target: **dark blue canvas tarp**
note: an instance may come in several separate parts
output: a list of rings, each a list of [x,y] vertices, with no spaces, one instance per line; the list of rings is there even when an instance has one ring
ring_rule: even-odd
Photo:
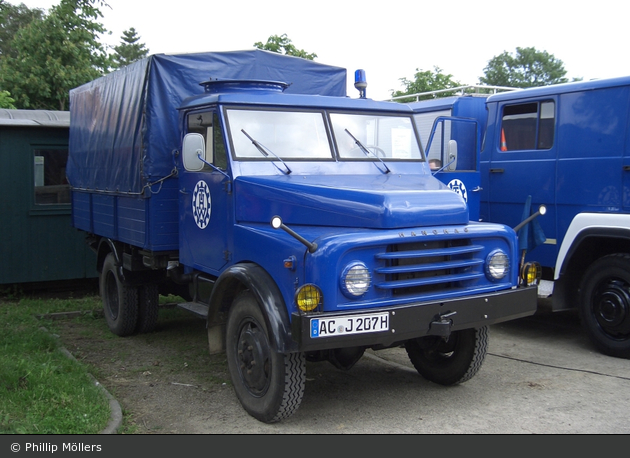
[[[244,51],[197,53],[174,55],[156,54],[70,91],[70,132],[67,174],[71,186],[76,189],[127,194],[142,194],[145,186],[168,176],[174,168],[172,151],[178,149],[181,141],[178,108],[185,99],[191,96],[203,94],[204,89],[199,83],[213,79],[233,79],[278,81],[291,84],[284,92],[336,96],[346,96],[346,69],[322,64],[304,59],[261,50]]]

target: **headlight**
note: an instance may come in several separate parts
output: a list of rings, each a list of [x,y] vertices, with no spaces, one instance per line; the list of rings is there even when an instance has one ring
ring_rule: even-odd
[[[296,293],[295,298],[296,303],[301,311],[305,312],[309,312],[313,311],[322,304],[322,293],[320,289],[315,285],[311,284],[306,284],[301,286]]]
[[[521,278],[523,282],[526,286],[539,284],[542,276],[542,270],[541,265],[537,262],[528,262],[522,267],[521,272]]]
[[[486,276],[491,280],[499,280],[503,278],[508,274],[509,270],[509,258],[507,254],[500,250],[496,250],[491,252],[486,259]]]
[[[343,271],[340,280],[342,292],[348,297],[352,299],[357,298],[365,294],[369,288],[371,283],[371,275],[366,265],[361,262],[354,262],[347,265]]]

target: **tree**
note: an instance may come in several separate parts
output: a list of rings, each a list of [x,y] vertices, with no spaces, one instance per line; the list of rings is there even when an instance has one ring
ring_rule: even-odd
[[[506,51],[490,60],[484,70],[486,76],[480,77],[480,82],[489,85],[524,88],[529,87],[535,87],[568,82],[562,61],[545,51],[539,51],[532,47],[522,48],[517,46],[515,54],[511,54]]]
[[[52,7],[49,14],[40,20],[35,20],[18,30],[11,44],[16,56],[2,56],[0,63],[0,87],[9,90],[18,108],[62,110],[68,110],[69,90],[92,80],[109,71],[111,60],[98,38],[106,31],[103,25],[97,21],[102,15],[97,5],[107,6],[103,0],[61,0],[59,5]]]
[[[265,44],[258,42],[254,43],[255,48],[298,57],[309,60],[313,60],[318,56],[314,53],[309,53],[303,50],[298,50],[292,43],[291,39],[288,38],[286,34],[282,34],[281,36],[275,35],[270,36]]]
[[[43,10],[38,8],[30,9],[23,3],[17,6],[7,3],[3,0],[0,0],[0,56],[4,56],[9,55],[16,58],[16,53],[12,47],[12,42],[17,32],[20,28],[24,27],[34,20],[41,20],[44,14]]]
[[[139,60],[147,56],[149,52],[144,43],[139,43],[140,38],[137,34],[136,30],[133,27],[123,32],[121,39],[121,45],[114,47],[116,54],[112,56],[112,64],[113,68],[120,68]]]
[[[406,95],[435,91],[457,87],[462,85],[457,81],[453,80],[453,76],[449,74],[444,74],[439,67],[434,66],[434,71],[428,70],[425,71],[417,69],[413,81],[406,78],[399,78],[404,87],[403,91],[392,91],[392,97],[400,97]],[[443,95],[438,94],[434,96],[430,95],[421,97],[418,100],[424,100],[442,96],[449,96],[453,93],[446,93]],[[407,99],[401,99],[395,100],[403,103],[417,100],[416,97],[411,97]]]
[[[9,95],[11,94],[7,91],[0,90],[0,108],[5,109],[15,109],[15,106],[12,104],[16,101]]]

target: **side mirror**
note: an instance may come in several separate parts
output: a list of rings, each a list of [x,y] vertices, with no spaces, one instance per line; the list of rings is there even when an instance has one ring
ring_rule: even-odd
[[[447,164],[448,164],[447,169],[449,171],[455,171],[457,168],[457,157],[458,153],[457,149],[458,149],[456,140],[449,140],[447,146],[447,157],[448,155]]]
[[[205,158],[205,141],[203,135],[196,133],[189,133],[184,137],[182,149],[182,157],[183,165],[186,170],[195,172],[200,171],[204,168],[204,163],[201,158]]]

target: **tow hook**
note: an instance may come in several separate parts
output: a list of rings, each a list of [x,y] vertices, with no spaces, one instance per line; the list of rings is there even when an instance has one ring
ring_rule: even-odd
[[[439,336],[444,338],[448,338],[451,333],[451,329],[453,322],[451,318],[457,314],[457,311],[441,314],[435,317],[434,321],[430,323],[428,335]]]

